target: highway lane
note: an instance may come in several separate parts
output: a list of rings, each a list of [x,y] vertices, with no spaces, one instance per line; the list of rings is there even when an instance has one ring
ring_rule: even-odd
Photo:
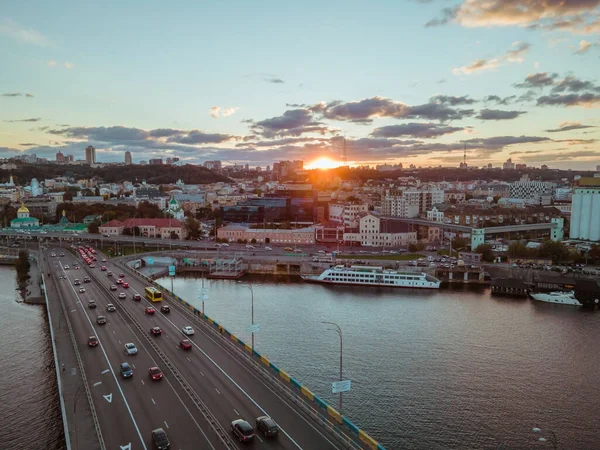
[[[105,358],[96,360],[96,366],[90,372],[105,376],[107,368],[118,388],[112,392],[113,401],[119,391],[125,403],[132,420],[139,430],[137,443],[132,439],[132,450],[136,448],[152,449],[151,430],[158,427],[164,428],[169,436],[173,448],[184,449],[197,449],[199,444],[204,448],[215,448],[208,439],[190,410],[172,386],[167,375],[161,382],[153,382],[146,373],[149,367],[161,365],[153,358],[152,351],[146,348],[120,314],[106,312],[106,305],[110,302],[119,307],[115,300],[108,300],[103,290],[91,283],[82,284],[87,292],[80,294],[77,290],[80,286],[73,286],[73,279],[78,278],[83,279],[84,270],[71,270],[62,271],[68,278],[62,281],[63,291],[71,290],[73,294],[81,300],[77,303],[80,321],[73,320],[75,329],[82,328],[81,336],[87,347],[87,336],[91,334],[97,335],[102,346],[81,350],[88,353],[101,349],[105,354]],[[111,420],[124,421],[123,411],[113,411],[105,397],[101,397],[105,403],[103,410]],[[119,373],[119,364],[127,360],[134,368],[134,376],[130,379],[122,379]],[[138,355],[126,357],[124,353],[125,342],[134,342],[138,348]],[[96,315],[105,315],[108,320],[107,325],[100,326],[95,323]],[[99,307],[89,310],[87,303],[93,297]],[[129,434],[120,431],[121,440]],[[107,428],[103,425],[104,434],[113,427]],[[103,363],[98,368],[98,361]],[[127,445],[123,442],[118,445]]]
[[[195,326],[196,335],[190,339],[197,345],[191,352],[182,352],[175,345],[179,339],[185,338],[180,328],[190,324],[188,319],[175,309],[168,315],[161,314],[159,310],[152,319],[144,315],[143,307],[151,303],[145,300],[139,303],[131,301],[133,293],[138,291],[143,297],[145,284],[143,280],[127,276],[126,281],[130,282],[128,297],[123,306],[129,309],[139,320],[160,326],[169,337],[163,341],[157,340],[163,349],[177,365],[186,378],[204,397],[221,421],[226,425],[238,415],[251,422],[259,415],[271,415],[279,424],[284,432],[278,440],[276,448],[336,449],[339,445],[311,421],[307,420],[269,385],[261,380],[255,373],[226,352],[221,344],[199,327]],[[117,276],[121,270],[110,261],[107,265]],[[99,280],[108,286],[112,282],[101,275]],[[175,342],[165,342],[173,337]]]

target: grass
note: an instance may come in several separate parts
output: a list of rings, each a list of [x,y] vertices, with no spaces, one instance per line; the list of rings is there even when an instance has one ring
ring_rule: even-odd
[[[351,255],[337,255],[336,257],[340,259],[349,259],[372,260],[392,260],[401,261],[414,260],[425,257],[425,255],[414,253],[412,254],[394,254],[372,255],[363,254]]]
[[[450,254],[449,250],[444,249],[438,251],[437,254],[441,256],[450,256]],[[453,249],[451,257],[452,256],[458,257],[459,255],[457,251]]]

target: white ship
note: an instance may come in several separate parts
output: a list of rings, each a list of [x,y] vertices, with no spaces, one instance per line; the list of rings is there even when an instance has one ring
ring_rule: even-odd
[[[543,293],[530,293],[531,297],[535,300],[544,302],[569,305],[582,306],[582,303],[576,299],[573,291],[568,292],[564,292],[556,291],[557,292]]]
[[[319,275],[303,275],[302,277],[305,281],[322,283],[356,285],[397,287],[412,288],[439,289],[440,285],[440,280],[426,273],[408,272],[401,272],[393,270],[388,270],[378,266],[352,266],[338,265],[326,270]]]

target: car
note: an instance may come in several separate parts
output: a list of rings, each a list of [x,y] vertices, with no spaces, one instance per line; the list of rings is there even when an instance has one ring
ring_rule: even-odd
[[[229,244],[226,243],[222,243],[221,246],[224,247],[229,247]]]
[[[102,267],[101,265],[101,271],[107,271],[107,267],[103,265]]]
[[[95,300],[89,300],[88,305],[88,307],[92,309],[97,307]]]
[[[194,329],[190,326],[186,326],[182,328],[182,332],[187,335],[194,335]]]
[[[88,346],[92,347],[96,347],[97,346],[99,342],[96,336],[89,336],[88,341]]]
[[[73,286],[79,286],[81,283],[79,279],[75,279],[73,284],[75,285]]]
[[[145,314],[152,315],[154,315],[156,311],[153,307],[149,306],[148,305],[145,309]]]
[[[163,377],[163,374],[161,370],[157,367],[150,367],[148,371],[150,378],[151,378],[156,381],[160,381]]]
[[[105,316],[98,316],[97,319],[97,324],[101,325],[105,325],[107,321],[107,320]]]
[[[248,442],[253,440],[255,435],[254,429],[250,423],[242,419],[238,419],[231,422],[231,432],[238,438],[240,442]]]
[[[92,264],[89,265],[90,268],[95,268],[96,266],[96,265],[92,263]]]
[[[262,433],[266,437],[276,437],[279,431],[279,427],[273,419],[267,416],[261,416],[256,419],[256,427],[257,431]]]
[[[106,258],[102,258],[101,262],[107,262],[107,259]]]
[[[133,300],[137,301],[141,301],[141,295],[138,293],[137,293],[133,295]]]
[[[113,275],[113,274],[110,270],[107,274],[108,277],[112,277]]]
[[[154,443],[157,450],[166,450],[170,447],[170,442],[165,431],[161,428],[157,428],[152,431],[152,438]]]
[[[64,253],[59,253],[61,254],[58,256],[63,257],[66,255]]]
[[[120,278],[124,278],[125,276],[125,274],[124,273],[120,273],[119,276]]]
[[[120,372],[123,378],[128,378],[133,376],[133,370],[130,365],[126,362],[120,364]]]
[[[253,245],[249,244],[247,244],[246,247],[248,249],[255,249],[255,247]]]
[[[56,254],[55,253],[51,253],[51,257],[56,257]]]
[[[119,279],[116,280],[116,283],[119,284],[123,284],[123,280],[119,278]]]
[[[129,284],[125,282],[124,282],[122,286],[124,288],[129,288]]]
[[[121,299],[126,299],[126,294],[124,292],[120,292],[118,295],[118,298]]]
[[[170,307],[167,305],[162,305],[160,309],[162,311],[160,312],[166,313],[170,313]]]
[[[158,336],[162,334],[162,329],[161,331],[160,327],[153,327],[150,329],[150,333],[155,336]]]
[[[112,312],[116,311],[116,307],[112,304],[110,302],[107,306],[107,310],[108,312]]]
[[[89,277],[85,277],[84,279],[84,283],[91,283],[91,279]]]
[[[263,248],[268,251],[272,251],[272,248],[267,246]]]
[[[117,286],[115,285],[111,285],[110,288],[110,290],[115,291],[117,290]]]
[[[70,267],[67,265],[65,265],[64,268],[65,270],[69,270]]]
[[[185,350],[191,350],[192,346],[192,345],[191,341],[187,339],[182,339],[179,344],[180,348],[184,349]]]
[[[136,347],[133,343],[126,343],[124,347],[125,347],[125,354],[129,355],[133,355],[137,354],[138,351]]]

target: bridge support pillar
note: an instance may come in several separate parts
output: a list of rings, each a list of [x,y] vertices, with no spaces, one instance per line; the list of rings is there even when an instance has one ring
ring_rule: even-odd
[[[471,230],[471,251],[475,251],[479,245],[484,244],[485,242],[485,229],[483,228],[474,228],[472,229]]]
[[[551,222],[557,224],[556,228],[552,228],[551,231],[551,240],[554,241],[561,241],[564,237],[564,218],[553,218],[552,217]]]

